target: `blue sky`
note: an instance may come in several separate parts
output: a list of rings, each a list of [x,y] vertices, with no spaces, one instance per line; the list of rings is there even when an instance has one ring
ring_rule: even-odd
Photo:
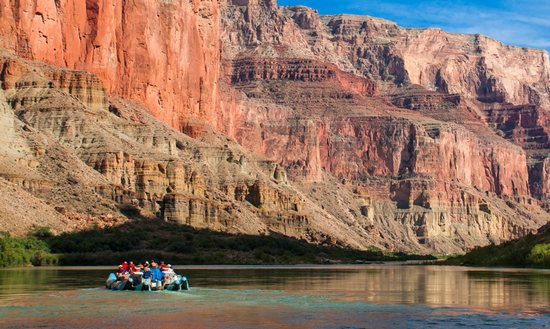
[[[302,5],[317,9],[321,15],[344,13],[373,16],[384,18],[395,22],[399,25],[405,27],[438,27],[449,32],[467,33],[472,34],[479,33],[497,39],[505,44],[519,46],[545,49],[550,51],[550,0],[537,0],[527,1],[515,0],[495,1],[487,0],[483,1],[465,0],[448,1],[430,0],[407,1],[403,0],[341,0],[337,1],[321,0],[278,0],[278,6]]]

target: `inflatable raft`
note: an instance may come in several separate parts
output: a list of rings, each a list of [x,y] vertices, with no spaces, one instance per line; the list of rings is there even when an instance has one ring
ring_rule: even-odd
[[[151,278],[143,278],[143,273],[139,272],[138,273],[126,274],[118,277],[112,272],[106,282],[106,288],[113,290],[135,290],[142,291],[165,290],[173,291],[190,290],[188,281],[186,277],[178,275],[173,272],[163,272],[163,278],[160,280],[154,280]]]

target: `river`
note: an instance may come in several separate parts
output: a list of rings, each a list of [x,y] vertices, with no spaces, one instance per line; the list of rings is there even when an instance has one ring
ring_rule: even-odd
[[[177,273],[188,277],[191,287],[191,291],[163,292],[111,291],[104,288],[105,281],[112,269],[103,267],[78,268],[74,267],[10,269],[0,270],[0,328],[101,328],[105,327],[150,328],[438,328],[466,327],[479,328],[550,328],[550,271],[473,268],[433,266],[371,265],[346,266],[248,267],[175,267]]]

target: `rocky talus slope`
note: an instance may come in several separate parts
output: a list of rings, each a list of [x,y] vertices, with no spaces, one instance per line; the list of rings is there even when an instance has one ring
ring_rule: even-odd
[[[321,16],[307,7],[278,7],[275,0],[169,1],[108,1],[1,0],[0,14],[1,114],[0,174],[3,188],[14,190],[1,198],[12,199],[15,192],[38,206],[25,212],[5,201],[0,213],[3,229],[21,233],[28,227],[48,223],[58,231],[102,223],[112,224],[136,215],[232,232],[261,233],[276,232],[318,243],[339,244],[362,248],[372,245],[399,251],[455,253],[477,246],[523,236],[549,221],[550,162],[549,156],[550,64],[546,51],[505,46],[485,36],[450,34],[437,29],[406,29],[383,19],[349,15]]]
[[[140,104],[107,94],[101,80],[88,72],[71,70],[22,59],[5,52],[0,55],[0,65],[4,68],[2,78],[7,89],[3,91],[2,108],[7,137],[1,164],[2,188],[11,192],[2,195],[11,201],[2,216],[2,229],[23,234],[34,226],[50,225],[57,232],[94,225],[108,225],[137,216],[153,218],[158,217],[178,223],[238,233],[242,232],[254,234],[274,232],[332,244],[352,236],[350,243],[356,247],[367,245],[368,241],[343,223],[333,222],[320,207],[308,201],[289,181],[283,168],[269,159],[246,150],[233,140],[206,126],[200,135],[209,142],[196,140],[162,123]],[[26,202],[17,207],[12,199],[17,192]]]

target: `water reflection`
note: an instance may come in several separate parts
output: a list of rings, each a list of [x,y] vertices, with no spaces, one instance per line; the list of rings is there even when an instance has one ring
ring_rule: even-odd
[[[47,271],[41,270],[17,269],[15,270],[4,270],[0,271],[0,298],[7,296],[11,296],[31,291],[41,290],[51,282],[52,277],[58,277],[58,270],[53,270]]]
[[[41,292],[52,291],[59,291],[72,290],[80,288],[100,287],[104,285],[107,275],[111,272],[110,269],[100,268],[62,268],[58,267],[46,268],[38,267],[34,268],[0,269],[0,305],[4,305],[6,300],[12,300],[19,297],[35,295]]]
[[[550,271],[509,270],[491,270],[453,267],[399,266],[352,266],[333,268],[301,268],[283,269],[273,268],[251,269],[233,269],[185,270],[197,286],[219,288],[276,290],[336,295],[343,301],[352,302],[364,302],[380,304],[398,304],[498,308],[519,310],[529,308],[540,309],[550,305]]]
[[[550,271],[495,270],[447,267],[400,266],[339,266],[341,267],[280,268],[276,267],[232,268],[211,267],[207,268],[176,267],[177,272],[189,278],[193,290],[185,292],[114,292],[103,288],[110,268],[68,268],[0,270],[0,324],[16,328],[43,325],[54,327],[117,327],[121,318],[131,318],[145,326],[157,326],[162,318],[163,328],[197,327],[232,328],[302,328],[323,327],[327,328],[398,327],[539,327],[550,326]]]

